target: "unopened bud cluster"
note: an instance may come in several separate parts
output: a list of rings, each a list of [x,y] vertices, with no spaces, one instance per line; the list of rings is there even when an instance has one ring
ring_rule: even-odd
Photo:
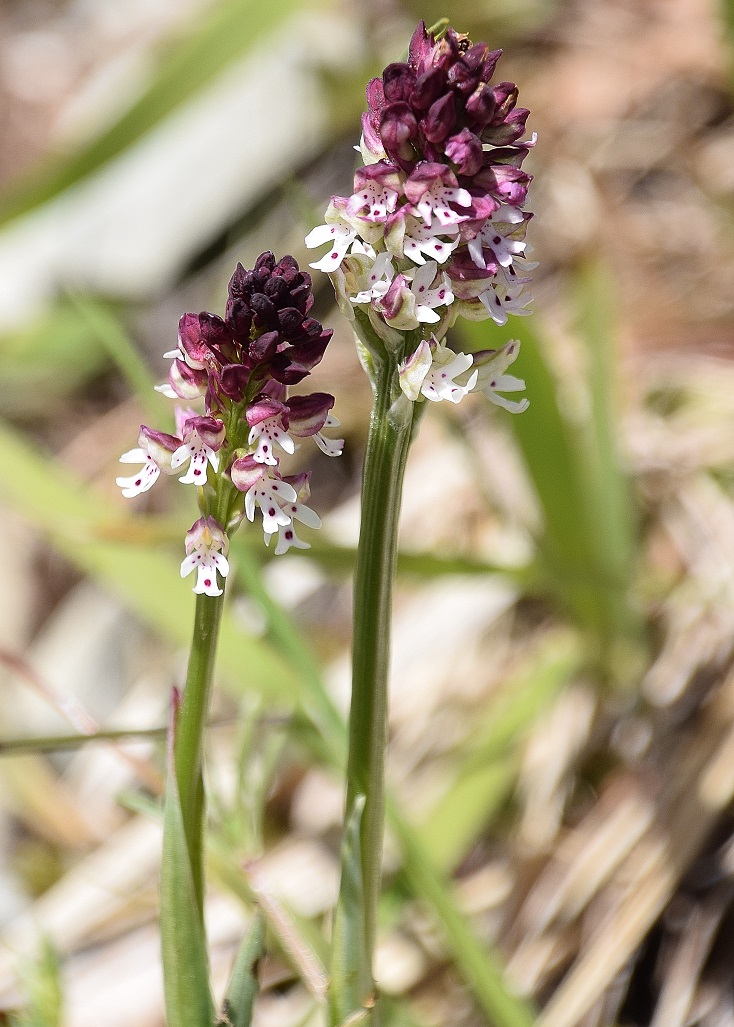
[[[441,341],[459,316],[505,324],[510,314],[525,315],[531,298],[524,291],[534,264],[527,263],[525,233],[532,214],[524,209],[531,178],[521,167],[536,137],[522,142],[528,110],[517,107],[518,88],[510,82],[490,83],[501,53],[449,30],[436,41],[421,22],[412,38],[407,62],[390,64],[368,87],[360,150],[364,163],[355,174],[353,195],[332,197],[324,224],[313,230],[305,240],[309,248],[331,243],[331,250],[311,266],[330,273],[342,311],[353,321],[355,307],[365,311],[376,333],[387,342],[395,332],[430,331],[402,370],[401,385],[408,398],[457,400],[472,388],[481,389],[493,401],[515,412],[525,409],[528,401],[512,402],[497,392],[522,390],[524,383],[503,372],[517,355],[519,342],[457,362]]]
[[[327,393],[290,396],[289,389],[303,381],[322,358],[332,334],[308,314],[313,303],[310,278],[289,255],[277,262],[271,252],[264,252],[250,271],[238,265],[231,279],[225,318],[209,313],[187,313],[180,318],[177,348],[164,355],[172,361],[167,382],[156,389],[171,399],[203,405],[203,411],[177,405],[175,411],[175,436],[141,425],[137,448],[122,455],[121,462],[143,464],[134,475],[116,479],[125,497],[134,497],[150,489],[161,473],[172,474],[186,468],[179,481],[196,486],[201,516],[186,535],[182,576],[198,571],[194,592],[221,596],[216,575],[227,576],[228,533],[246,517],[252,521],[259,507],[266,543],[277,532],[276,555],[309,545],[297,537],[294,520],[318,529],[321,519],[307,505],[310,472],[283,476],[280,472],[281,455],[295,452],[294,438],[311,436],[326,455],[340,456],[344,442],[324,436],[321,430],[339,424],[330,413],[335,398]]]

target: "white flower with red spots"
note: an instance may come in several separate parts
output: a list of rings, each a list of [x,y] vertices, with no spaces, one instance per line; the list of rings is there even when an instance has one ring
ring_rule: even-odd
[[[122,490],[123,497],[132,498],[150,489],[157,480],[161,472],[172,475],[175,471],[171,461],[181,442],[179,438],[141,426],[138,440],[139,446],[123,454],[119,459],[121,463],[139,463],[143,465],[138,472],[128,477],[118,477],[115,482]]]
[[[197,520],[186,535],[185,546],[187,555],[181,565],[180,573],[182,578],[188,576],[192,571],[197,570],[197,579],[193,591],[198,594],[204,594],[210,596],[218,596],[223,593],[217,582],[217,572],[225,579],[230,568],[225,554],[229,545],[227,535],[217,521],[212,517],[202,518]]]
[[[472,390],[477,380],[476,370],[464,385],[457,383],[455,379],[471,368],[473,361],[472,356],[464,353],[456,353],[432,339],[430,342],[423,340],[413,354],[399,366],[399,381],[402,391],[412,402],[422,397],[432,402],[446,400],[452,403],[457,403]]]

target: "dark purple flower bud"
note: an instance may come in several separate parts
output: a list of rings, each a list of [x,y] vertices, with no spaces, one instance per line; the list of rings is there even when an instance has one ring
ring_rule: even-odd
[[[525,201],[531,176],[521,170],[510,165],[499,164],[484,168],[475,178],[476,184],[485,189],[503,202],[515,206],[521,206]]]
[[[253,365],[266,362],[272,358],[276,351],[280,340],[280,335],[278,331],[272,331],[264,333],[251,341],[248,352]]]
[[[383,82],[384,96],[387,103],[392,103],[409,100],[416,82],[416,73],[405,63],[394,63],[387,66],[382,74]]]
[[[279,326],[276,305],[262,292],[253,293],[251,300],[251,306],[253,313],[253,318],[255,326],[269,330],[277,330]]]
[[[288,402],[290,414],[289,423],[289,429],[290,433],[300,437],[307,437],[315,434],[323,428],[329,412],[333,406],[335,401],[333,396],[323,393],[314,393],[309,395],[291,397]]]
[[[441,143],[450,135],[456,124],[456,108],[453,93],[447,93],[432,104],[422,123],[423,130],[426,137],[431,143]]]
[[[466,112],[477,126],[485,126],[491,121],[495,113],[496,107],[494,92],[488,85],[481,82],[468,98],[466,104]]]
[[[493,87],[493,93],[495,101],[496,109],[493,119],[493,125],[500,125],[509,113],[515,107],[518,96],[518,88],[514,83],[508,82],[502,82]]]
[[[414,110],[425,111],[445,92],[447,84],[446,72],[439,68],[433,68],[418,77],[410,99],[411,105]]]
[[[408,63],[411,69],[418,73],[424,70],[424,66],[431,57],[434,45],[434,38],[427,32],[424,21],[421,20],[415,30],[411,39],[409,46]]]
[[[199,321],[202,339],[210,349],[214,351],[226,346],[231,342],[231,333],[227,325],[223,319],[217,315],[206,312],[202,312],[199,316]]]
[[[230,296],[227,302],[226,309],[225,318],[234,335],[239,339],[246,339],[249,335],[252,325],[252,313],[248,303],[245,299],[238,296]]]
[[[303,380],[321,360],[333,333],[330,329],[322,332],[318,336],[296,345],[290,346],[275,355],[272,360],[270,366],[272,377],[285,385],[294,385]]]
[[[499,60],[503,52],[501,48],[493,51],[488,50],[485,56],[481,75],[483,82],[488,82],[492,76]]]
[[[288,427],[289,408],[285,404],[266,395],[262,395],[246,408],[246,419],[249,426],[252,427],[271,417],[280,417],[284,428]]]
[[[470,68],[464,59],[455,62],[448,70],[448,82],[451,87],[458,92],[466,96],[475,89],[480,80],[480,74],[479,70]]]
[[[471,46],[463,55],[463,61],[470,70],[475,73],[482,73],[485,61],[489,49],[487,44],[481,42]]]
[[[298,332],[303,321],[303,317],[300,311],[294,307],[286,307],[278,311],[278,318],[280,327],[286,339],[289,339]]]
[[[461,132],[449,139],[445,148],[446,155],[457,167],[460,174],[469,176],[473,176],[481,169],[483,160],[483,150],[481,140],[468,129],[464,128]]]
[[[253,271],[258,272],[264,270],[272,272],[275,266],[275,259],[274,254],[270,251],[265,251],[257,257]]]
[[[530,112],[526,109],[516,108],[508,114],[501,125],[493,124],[487,127],[481,136],[487,136],[486,141],[499,145],[507,145],[516,142],[525,132],[526,122]]]
[[[366,96],[369,112],[377,117],[378,121],[386,103],[382,78],[372,78],[366,88]]]
[[[238,490],[242,492],[246,492],[257,482],[264,476],[267,470],[267,466],[254,460],[253,455],[247,454],[234,460],[229,470],[230,476],[233,483]]]
[[[289,299],[289,287],[288,283],[284,277],[277,275],[272,275],[265,284],[264,289],[264,294],[273,302],[276,307],[280,307],[287,304]]]
[[[235,363],[225,365],[221,370],[218,377],[218,388],[221,393],[236,402],[241,402],[244,397],[250,378],[250,364]]]
[[[249,272],[246,272],[242,264],[238,262],[235,271],[231,277],[228,287],[228,292],[231,298],[235,296],[241,297],[247,294],[247,285]]]
[[[386,106],[382,113],[380,121],[380,135],[386,151],[390,155],[397,155],[404,159],[409,159],[414,154],[409,142],[417,135],[418,127],[416,119],[409,105],[404,102],[398,102]]]

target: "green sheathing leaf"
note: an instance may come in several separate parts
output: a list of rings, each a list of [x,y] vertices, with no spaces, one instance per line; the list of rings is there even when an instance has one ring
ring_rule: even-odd
[[[372,984],[370,968],[370,954],[365,945],[366,938],[361,843],[361,821],[365,803],[364,796],[358,796],[352,816],[345,826],[340,864],[342,873],[333,929],[330,997],[330,1023],[335,1027],[339,1027],[350,1018],[363,1013],[363,1021],[367,1014],[366,1001],[371,1000]]]
[[[86,146],[66,159],[55,160],[39,170],[30,181],[24,181],[0,198],[0,225],[44,203],[91,174],[135,143],[147,132],[207,86],[229,65],[253,50],[263,37],[276,29],[301,6],[297,0],[280,0],[276,3],[263,3],[259,0],[224,0],[208,11],[179,42],[170,45],[161,57],[157,73],[146,91],[117,121]]]
[[[169,739],[170,749],[164,810],[163,845],[160,885],[160,918],[162,959],[164,967],[165,1001],[168,1027],[211,1027],[214,1022],[214,1006],[209,983],[209,967],[203,923],[199,912],[172,755],[173,745]]]
[[[250,1027],[254,1002],[258,992],[257,964],[264,952],[265,930],[265,918],[259,910],[254,914],[252,923],[239,949],[232,972],[224,1004],[225,1023],[233,1027]]]

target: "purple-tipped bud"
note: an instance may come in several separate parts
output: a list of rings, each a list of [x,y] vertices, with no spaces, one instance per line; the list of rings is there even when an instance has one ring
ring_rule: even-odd
[[[234,459],[229,471],[232,482],[239,491],[246,492],[257,482],[264,476],[267,470],[267,466],[254,460],[253,455],[247,454]]]
[[[421,20],[415,30],[411,39],[409,46],[408,63],[411,69],[418,73],[424,70],[424,66],[431,57],[434,45],[434,37],[428,34],[424,21]]]
[[[258,328],[268,331],[277,331],[279,326],[277,310],[276,306],[271,299],[261,292],[257,292],[251,298],[250,303],[253,314],[254,325]]]
[[[211,358],[211,352],[203,337],[200,320],[200,315],[192,313],[186,313],[179,319],[178,332],[178,338],[180,349],[184,354],[189,367],[200,370],[204,369]]]
[[[272,358],[276,351],[281,336],[277,330],[264,333],[253,340],[249,346],[249,356],[253,366],[259,363],[266,362]]]
[[[436,100],[444,93],[447,83],[446,72],[439,68],[432,68],[417,78],[411,98],[411,104],[416,111],[427,111]]]
[[[396,155],[404,159],[408,159],[413,155],[410,140],[417,136],[418,126],[415,116],[407,102],[397,102],[384,107],[380,121],[380,135],[388,155]]]
[[[274,399],[268,396],[262,396],[249,405],[246,411],[246,419],[249,426],[252,427],[272,417],[280,417],[284,428],[288,427],[289,408],[285,404]]]
[[[290,412],[289,427],[290,433],[300,437],[307,437],[315,434],[323,428],[330,410],[333,406],[335,401],[333,396],[323,393],[315,393],[305,396],[296,396],[289,399],[288,405]]]
[[[528,187],[532,177],[513,165],[494,164],[482,170],[476,177],[474,181],[503,202],[513,206],[521,206],[526,200]]]
[[[202,416],[196,415],[186,419],[184,426],[184,435],[193,429],[197,432],[202,442],[211,450],[218,451],[221,447],[225,439],[225,426],[221,420],[211,416]]]
[[[498,126],[494,124],[495,118],[493,124],[487,127],[482,134],[484,138],[485,134],[493,144],[504,146],[514,143],[521,138],[525,131],[526,122],[529,115],[529,110],[521,108],[514,108],[505,118],[502,124]]]
[[[171,473],[171,459],[174,452],[181,446],[181,440],[169,434],[152,429],[141,424],[138,439],[138,446],[146,452],[160,469]]]
[[[251,369],[249,364],[237,363],[239,364],[227,364],[222,368],[218,377],[218,386],[221,393],[236,402],[240,402],[243,398],[249,382]]]
[[[190,401],[204,396],[207,389],[208,377],[206,371],[192,368],[185,362],[179,359],[174,359],[169,372],[169,382],[173,391],[179,398]]]
[[[452,189],[458,189],[458,183],[455,175],[447,165],[436,162],[423,161],[414,168],[404,184],[404,193],[411,204],[418,204],[428,190],[437,183]]]
[[[484,59],[481,78],[484,82],[488,82],[494,73],[497,64],[503,52],[502,48],[492,51],[488,49]]]
[[[466,112],[475,124],[482,127],[488,124],[494,116],[496,109],[496,104],[494,92],[487,84],[481,82],[468,98],[466,104]]]
[[[435,144],[443,142],[453,130],[456,124],[456,106],[453,94],[449,92],[433,103],[422,123],[424,134],[429,141]]]
[[[416,82],[416,73],[405,63],[394,63],[387,66],[383,73],[383,86],[386,103],[392,103],[409,100]]]
[[[285,385],[294,385],[302,381],[321,360],[333,333],[330,329],[305,342],[290,346],[275,355],[270,363],[270,367],[273,378]]]
[[[465,176],[472,176],[481,170],[483,159],[483,151],[482,144],[479,138],[467,128],[463,128],[460,133],[451,137],[446,144],[445,151],[447,156],[457,167],[459,173]]]

